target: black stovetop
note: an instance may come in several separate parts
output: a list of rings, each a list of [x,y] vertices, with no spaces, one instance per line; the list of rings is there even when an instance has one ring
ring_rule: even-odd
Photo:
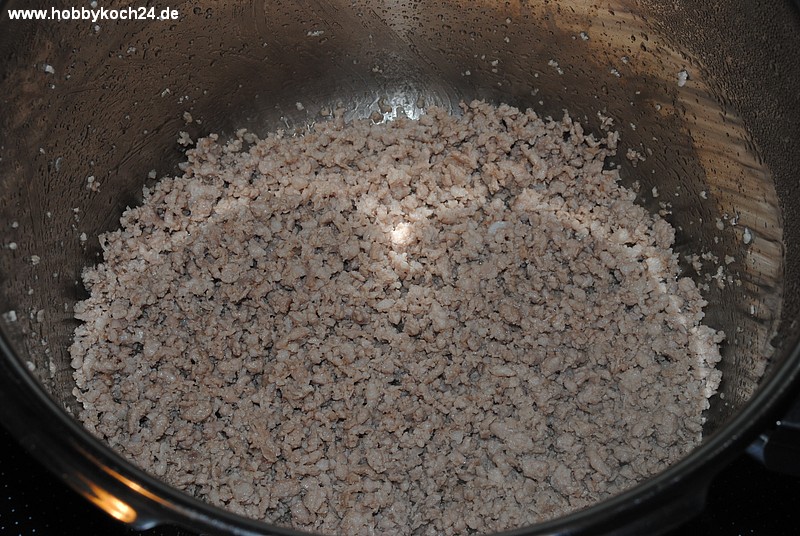
[[[74,493],[27,455],[4,429],[0,426],[0,447],[3,447],[0,462],[0,535],[41,536],[88,535],[95,536],[196,536],[190,532],[172,527],[160,527],[141,533],[132,530],[111,518]],[[687,521],[681,528],[671,532],[668,536],[689,535],[722,536],[794,536],[800,533],[800,478],[769,472],[744,454],[719,475],[712,484],[706,510],[699,517]]]

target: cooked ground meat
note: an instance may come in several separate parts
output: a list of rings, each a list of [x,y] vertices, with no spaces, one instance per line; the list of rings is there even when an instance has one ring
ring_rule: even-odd
[[[720,333],[702,324],[704,301],[692,280],[679,277],[672,226],[634,203],[635,194],[619,185],[617,170],[604,170],[604,160],[616,151],[616,133],[597,139],[566,115],[561,121],[542,120],[534,112],[473,101],[457,116],[433,107],[418,120],[344,123],[340,115],[295,138],[278,133],[261,140],[243,130],[225,144],[213,135],[196,142],[182,177],[166,178],[144,193],[144,203],[124,213],[119,230],[100,236],[105,261],[83,273],[90,297],[76,306],[77,329],[71,351],[82,421],[91,432],[147,471],[199,498],[249,517],[330,534],[448,534],[499,531],[545,520],[605,499],[666,468],[699,443],[706,400],[717,388]]]

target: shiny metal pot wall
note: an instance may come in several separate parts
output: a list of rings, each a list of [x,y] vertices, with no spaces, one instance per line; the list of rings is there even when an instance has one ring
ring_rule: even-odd
[[[560,116],[565,109],[595,132],[605,116],[613,118],[622,138],[618,163],[629,186],[638,183],[640,203],[654,211],[665,210],[678,231],[678,253],[705,252],[733,261],[724,265],[723,285],[709,284],[708,323],[728,333],[722,366],[725,381],[708,414],[705,444],[678,465],[624,495],[579,514],[529,529],[532,533],[559,529],[599,533],[626,525],[632,532],[670,526],[651,517],[652,505],[668,503],[663,510],[673,521],[699,508],[707,478],[780,412],[798,374],[798,228],[800,152],[795,142],[800,118],[800,17],[793,3],[728,1],[663,3],[650,0],[459,2],[305,0],[294,2],[238,1],[178,2],[178,20],[11,21],[8,9],[41,7],[54,16],[48,3],[2,2],[0,41],[0,303],[3,356],[2,418],[25,444],[90,499],[139,528],[170,521],[209,531],[279,531],[203,505],[139,472],[88,436],[62,408],[76,412],[68,348],[74,324],[71,307],[83,294],[80,269],[98,260],[98,234],[116,227],[121,211],[137,202],[151,169],[159,176],[175,173],[182,154],[175,140],[180,129],[195,137],[217,131],[223,136],[245,126],[261,134],[280,128],[301,131],[320,118],[319,111],[343,104],[350,117],[415,115],[432,103],[456,110],[459,101],[478,98],[532,108],[543,115]],[[634,164],[624,156],[629,148],[645,156]],[[86,187],[89,176],[101,185],[99,190]],[[102,7],[129,7],[112,1]]]

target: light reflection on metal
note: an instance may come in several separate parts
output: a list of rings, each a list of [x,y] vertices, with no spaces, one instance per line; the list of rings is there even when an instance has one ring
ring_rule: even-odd
[[[136,493],[146,497],[149,499],[162,504],[169,504],[165,500],[142,487],[142,486],[110,468],[104,466],[103,469],[109,474]]]
[[[86,484],[87,488],[81,491],[82,495],[94,504],[98,506],[108,514],[118,520],[125,523],[132,523],[136,521],[137,517],[137,513],[135,509],[126,503],[95,484],[84,477],[80,476],[81,480]]]
[[[140,518],[140,513],[132,506],[90,480],[86,476],[76,475],[83,485],[78,490],[84,497],[116,519],[127,524],[133,524],[138,528],[145,530],[153,525],[152,520]],[[84,455],[95,462],[100,469],[138,495],[165,506],[169,507],[169,502],[141,486],[141,485],[101,462],[87,451],[81,448]]]

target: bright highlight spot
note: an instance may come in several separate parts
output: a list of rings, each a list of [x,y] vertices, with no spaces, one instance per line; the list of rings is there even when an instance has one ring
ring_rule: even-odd
[[[390,235],[393,244],[398,245],[405,245],[409,244],[412,240],[412,232],[411,234],[412,227],[410,223],[403,223],[397,224],[391,232]]]

